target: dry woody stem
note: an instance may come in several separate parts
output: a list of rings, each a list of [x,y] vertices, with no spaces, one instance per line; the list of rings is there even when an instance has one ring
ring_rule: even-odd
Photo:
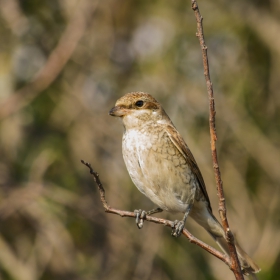
[[[218,195],[219,199],[219,212],[222,223],[223,228],[225,232],[230,252],[230,262],[231,260],[230,268],[233,272],[235,276],[238,280],[244,279],[241,269],[237,254],[234,243],[234,237],[230,229],[226,214],[226,209],[224,193],[223,188],[223,183],[221,177],[221,173],[219,168],[217,155],[216,144],[217,139],[215,123],[215,113],[216,115],[214,98],[213,87],[210,77],[209,66],[207,52],[207,47],[205,43],[203,31],[203,27],[202,23],[203,19],[199,11],[198,5],[196,1],[192,0],[192,8],[195,14],[196,19],[197,23],[197,31],[196,36],[198,37],[202,52],[204,72],[209,100],[209,123],[210,129],[211,147],[212,157]]]
[[[93,177],[98,187],[99,192],[101,201],[105,210],[105,212],[113,214],[116,214],[122,217],[125,217],[136,218],[136,214],[133,212],[122,210],[116,209],[109,206],[106,200],[105,195],[105,189],[104,189],[98,173],[93,170],[90,163],[84,162],[86,161],[81,160],[82,163],[89,168],[90,172],[90,173]],[[195,244],[199,246],[214,256],[221,260],[225,263],[230,267],[230,260],[228,256],[224,254],[212,247],[193,236],[188,230],[184,229],[182,233],[183,236],[187,237],[190,242]],[[157,224],[161,224],[168,227],[173,228],[175,222],[168,220],[165,219],[149,216],[148,215],[143,218],[147,221],[152,222]]]
[[[234,237],[230,229],[226,214],[226,208],[221,175],[218,163],[216,147],[217,135],[216,137],[215,118],[215,107],[213,89],[212,83],[210,79],[209,67],[207,53],[207,47],[204,40],[202,21],[202,18],[199,11],[198,6],[196,1],[192,0],[192,8],[195,14],[197,25],[197,31],[196,35],[199,40],[202,52],[204,71],[209,99],[209,119],[211,143],[211,149],[216,182],[219,200],[219,212],[229,247],[230,253],[230,257],[224,254],[193,236],[185,227],[182,233],[192,243],[196,244],[228,265],[233,272],[237,280],[244,280],[234,243]],[[106,213],[116,214],[122,217],[136,218],[136,214],[133,212],[112,208],[107,202],[105,196],[105,191],[99,177],[98,173],[94,171],[90,164],[82,160],[81,162],[88,167],[98,187],[100,198]],[[169,220],[168,220],[147,215],[144,218],[146,221],[164,225],[173,228],[175,223]]]

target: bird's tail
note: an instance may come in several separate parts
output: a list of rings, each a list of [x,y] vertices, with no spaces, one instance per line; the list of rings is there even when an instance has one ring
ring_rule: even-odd
[[[198,210],[202,211],[193,211],[191,214],[192,218],[193,218],[211,235],[222,250],[229,256],[229,251],[228,244],[225,238],[225,234],[223,229],[221,225],[215,217],[210,209],[206,209],[202,207]],[[236,241],[235,245],[238,256],[242,270],[245,275],[253,275],[261,270],[258,266],[248,255],[240,246]]]
[[[251,275],[259,272],[261,270],[258,266],[240,246],[237,242],[238,241],[235,241],[235,245],[237,253],[243,273],[246,275]],[[221,249],[228,255],[229,255],[229,251],[228,244],[225,238],[225,234],[223,229],[221,225],[217,220],[213,214],[211,213],[212,218],[215,225],[214,227],[212,226],[205,227],[204,223],[204,227],[214,239]],[[211,222],[210,225],[212,224]]]
[[[260,270],[260,268],[258,266],[240,246],[235,239],[235,245],[237,253],[240,263],[242,270],[245,275],[250,275],[254,273],[258,273]],[[229,255],[229,250],[227,242],[224,236],[218,236],[210,232],[209,232],[211,236],[215,239],[216,242],[219,246],[225,253]]]
[[[195,210],[190,213],[190,216],[208,232],[214,239],[222,250],[229,256],[229,250],[227,242],[225,238],[225,234],[223,228],[211,211],[208,207],[203,207],[206,205],[201,203],[198,207],[197,205]],[[244,274],[247,275],[253,275],[261,270],[256,263],[251,259],[239,245],[236,241],[235,245],[239,261]]]

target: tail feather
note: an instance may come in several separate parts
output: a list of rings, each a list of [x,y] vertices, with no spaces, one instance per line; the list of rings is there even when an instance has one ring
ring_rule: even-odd
[[[257,273],[261,270],[259,267],[240,246],[237,242],[238,241],[235,241],[235,245],[237,253],[240,263],[242,269],[244,274],[247,275],[251,275],[255,273]],[[213,238],[214,238],[216,242],[223,251],[228,255],[229,255],[229,251],[228,244],[224,236],[218,236],[208,231]]]
[[[249,275],[253,273],[257,273],[261,270],[259,267],[249,256],[240,246],[236,240],[235,241],[235,245],[238,256],[242,267],[245,273],[245,274]]]
[[[208,232],[214,239],[219,246],[225,254],[229,255],[229,251],[228,244],[225,238],[225,234],[223,228],[219,222],[213,214],[211,210],[203,200],[196,202],[190,214],[190,216]],[[252,276],[256,273],[260,271],[260,269],[257,265],[240,246],[236,241],[235,244],[239,260],[244,274],[247,275],[252,275]]]

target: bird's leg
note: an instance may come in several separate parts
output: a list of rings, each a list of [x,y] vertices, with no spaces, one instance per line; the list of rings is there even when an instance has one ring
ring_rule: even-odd
[[[189,203],[187,207],[186,211],[182,220],[181,221],[175,220],[173,225],[173,229],[172,230],[171,235],[175,237],[179,237],[181,234],[184,228],[186,221],[186,220],[188,216],[190,211],[191,211],[193,204],[194,203]]]
[[[134,210],[134,212],[136,216],[136,224],[139,229],[141,229],[143,226],[144,220],[147,215],[150,215],[164,211],[160,208],[156,208],[146,212],[145,210],[140,210],[142,209],[136,210]]]
[[[146,215],[150,215],[158,213],[164,211],[160,208],[156,208],[151,210],[147,212],[146,211]]]

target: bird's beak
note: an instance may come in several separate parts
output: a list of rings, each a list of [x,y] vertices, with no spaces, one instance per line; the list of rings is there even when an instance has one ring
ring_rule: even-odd
[[[116,106],[114,107],[109,111],[109,115],[117,117],[123,117],[125,115],[126,111],[126,109],[120,106]]]

